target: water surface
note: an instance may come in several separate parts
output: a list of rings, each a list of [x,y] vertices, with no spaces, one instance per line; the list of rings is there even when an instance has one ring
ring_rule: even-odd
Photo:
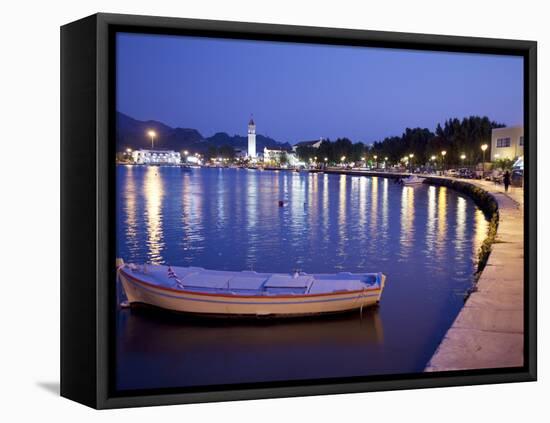
[[[309,273],[358,272],[384,272],[388,277],[380,306],[364,312],[361,319],[358,313],[326,318],[274,321],[204,320],[149,310],[117,310],[117,388],[124,389],[175,387],[421,372],[462,306],[464,293],[471,286],[477,250],[486,235],[487,221],[471,200],[447,188],[430,186],[404,187],[385,178],[236,169],[194,169],[190,173],[174,167],[117,166],[117,255],[129,262],[197,266],[219,270],[255,270],[261,272],[288,272],[298,269]],[[284,207],[278,207],[278,200],[284,200]]]

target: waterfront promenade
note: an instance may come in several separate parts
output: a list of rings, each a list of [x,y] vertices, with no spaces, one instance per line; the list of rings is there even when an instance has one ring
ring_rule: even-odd
[[[511,186],[506,193],[503,186],[487,181],[430,176],[431,179],[441,178],[458,180],[478,186],[493,195],[499,206],[499,222],[496,239],[487,263],[481,274],[476,286],[476,291],[469,296],[464,306],[449,329],[426,367],[426,372],[509,367],[519,367],[524,365],[524,189]],[[390,177],[399,177],[410,175],[378,172],[334,170],[327,173]]]
[[[524,364],[524,232],[523,188],[511,188],[507,194],[501,185],[496,185],[488,181],[468,181],[493,194],[499,206],[499,223],[496,241],[493,245],[489,259],[477,283],[477,290],[470,295],[463,308],[446,334],[426,368],[427,372],[440,371],[508,367],[518,367]]]

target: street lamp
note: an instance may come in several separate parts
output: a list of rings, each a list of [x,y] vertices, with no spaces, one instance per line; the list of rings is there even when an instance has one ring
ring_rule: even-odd
[[[443,150],[441,153],[442,157],[443,169],[445,172],[446,168],[445,157],[447,153],[446,150]]]
[[[346,157],[344,156],[342,156],[340,160],[341,160],[342,164],[342,168],[343,166],[343,164]]]
[[[409,163],[409,172],[412,173],[412,160],[414,156],[414,154],[412,153],[410,154],[409,155],[410,160]]]
[[[463,168],[464,164],[464,161],[466,157],[466,156],[463,152],[460,157],[461,161],[461,165]]]
[[[154,140],[157,134],[156,133],[154,130],[149,130],[147,133],[150,138],[151,136],[151,149],[154,149]]]
[[[375,155],[373,156],[375,163],[375,167],[377,170],[378,166],[377,159],[377,155]]]
[[[485,154],[486,149],[487,151],[488,146],[487,144],[483,144],[482,146],[481,144],[481,149],[483,153],[483,170],[484,170]]]

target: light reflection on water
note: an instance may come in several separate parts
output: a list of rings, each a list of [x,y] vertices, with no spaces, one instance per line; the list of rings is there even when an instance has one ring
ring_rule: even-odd
[[[430,186],[404,187],[384,178],[228,169],[197,169],[183,173],[179,168],[118,166],[117,171],[117,255],[129,262],[166,263],[183,266],[194,265],[212,269],[289,272],[297,268],[307,272],[353,272],[382,271],[389,276],[379,309],[369,310],[360,321],[357,315],[325,319],[308,319],[297,322],[246,323],[231,321],[204,322],[160,313],[119,310],[117,323],[118,349],[117,379],[119,388],[143,388],[379,374],[421,371],[462,306],[464,293],[471,285],[477,251],[489,227],[483,215],[470,200],[447,188]],[[225,364],[212,371],[211,364],[217,360]],[[284,207],[279,207],[278,200],[284,200]]]

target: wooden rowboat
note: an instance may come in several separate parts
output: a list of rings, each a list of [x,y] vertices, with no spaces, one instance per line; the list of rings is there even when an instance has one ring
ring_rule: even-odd
[[[144,265],[124,264],[119,258],[117,269],[118,276],[130,305],[141,303],[174,311],[210,315],[257,316],[298,316],[329,313],[343,312],[378,304],[380,300],[386,277],[381,273],[367,273],[309,274],[305,273],[281,274],[258,273],[253,271],[236,272],[208,270],[197,267],[174,267],[159,265]]]

